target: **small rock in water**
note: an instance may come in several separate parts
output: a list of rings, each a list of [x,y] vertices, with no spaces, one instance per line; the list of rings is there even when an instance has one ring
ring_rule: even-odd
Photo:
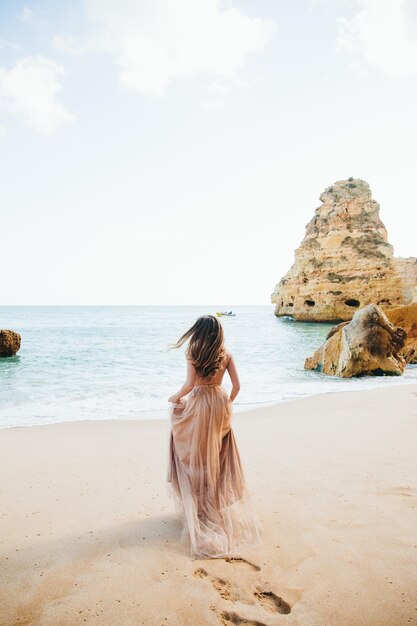
[[[15,355],[20,348],[21,336],[17,332],[10,330],[0,330],[0,357],[10,357]]]

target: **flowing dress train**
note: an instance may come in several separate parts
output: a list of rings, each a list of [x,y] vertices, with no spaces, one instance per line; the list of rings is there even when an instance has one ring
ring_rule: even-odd
[[[232,413],[232,404],[225,389],[219,384],[197,384],[183,403],[171,409],[171,428],[169,444],[168,473],[167,479],[177,514],[181,517],[183,525],[181,542],[190,544],[192,555],[198,557],[216,557],[237,556],[254,548],[259,544],[262,527],[256,515],[246,482],[236,441],[231,425]]]

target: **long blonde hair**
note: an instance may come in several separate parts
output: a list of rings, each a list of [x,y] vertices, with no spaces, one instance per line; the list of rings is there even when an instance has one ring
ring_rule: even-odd
[[[190,339],[186,352],[186,356],[193,361],[198,375],[203,378],[211,378],[221,369],[226,352],[224,344],[224,335],[223,328],[219,320],[214,316],[210,315],[206,315],[198,318],[191,328],[184,333],[176,343],[170,346],[170,348],[178,348],[183,345],[186,340]]]

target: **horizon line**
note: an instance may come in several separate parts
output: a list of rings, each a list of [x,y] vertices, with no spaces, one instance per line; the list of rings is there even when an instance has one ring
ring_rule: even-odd
[[[193,304],[154,304],[149,304],[0,304],[0,308],[5,307],[37,307],[35,306],[44,307],[56,307],[60,306],[65,307],[108,307],[112,306],[117,307],[141,307],[139,306],[147,307],[152,306],[156,307],[181,306],[187,306],[191,307],[200,306],[235,306],[233,307],[242,306],[274,306],[273,303],[260,304],[258,303],[245,303],[221,305],[211,303]]]

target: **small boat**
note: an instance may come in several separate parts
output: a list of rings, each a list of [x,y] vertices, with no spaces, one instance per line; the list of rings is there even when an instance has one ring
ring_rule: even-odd
[[[217,311],[216,314],[219,317],[224,316],[228,316],[228,317],[237,315],[231,311]]]

